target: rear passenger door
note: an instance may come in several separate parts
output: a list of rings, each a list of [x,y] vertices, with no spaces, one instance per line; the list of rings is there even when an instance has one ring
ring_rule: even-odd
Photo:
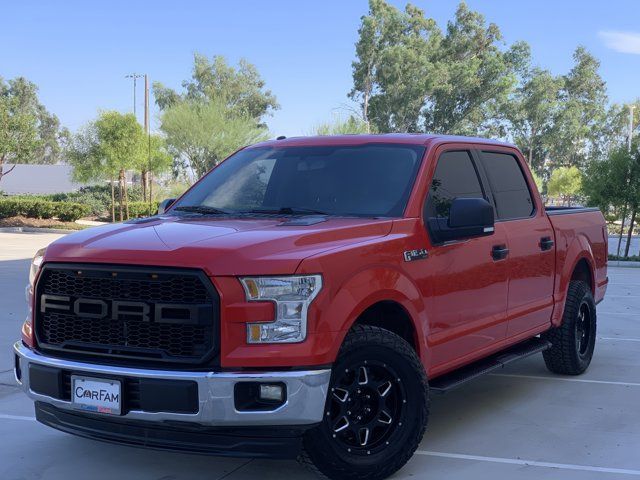
[[[509,271],[509,289],[507,310],[508,320],[507,337],[513,337],[549,324],[553,307],[553,290],[555,265],[554,232],[538,196],[532,193],[526,176],[519,159],[513,153],[486,150],[478,153],[489,184],[491,195],[496,211],[496,225],[502,225],[507,236],[509,248],[507,260]]]
[[[433,366],[442,371],[462,363],[470,358],[479,356],[481,352],[504,340],[506,333],[506,319],[508,270],[506,260],[494,259],[492,255],[494,247],[506,248],[507,239],[502,225],[496,223],[493,235],[453,241],[438,244],[434,242],[434,235],[430,232],[433,245],[429,252],[428,271],[426,299],[429,313],[429,343]],[[435,217],[448,217],[451,202],[456,198],[487,198],[476,163],[469,150],[442,151],[439,155],[424,208],[425,226],[428,230],[427,219]]]

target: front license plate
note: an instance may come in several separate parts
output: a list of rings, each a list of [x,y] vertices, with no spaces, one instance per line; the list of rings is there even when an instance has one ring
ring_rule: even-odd
[[[117,380],[105,379],[79,376],[71,375],[72,391],[72,405],[76,408],[87,411],[116,415],[120,415],[122,402],[121,389],[121,382]]]

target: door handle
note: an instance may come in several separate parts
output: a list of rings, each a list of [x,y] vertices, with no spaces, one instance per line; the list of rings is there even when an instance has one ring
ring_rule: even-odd
[[[541,250],[543,251],[547,251],[553,248],[554,244],[553,238],[549,237],[541,237],[539,245]]]
[[[508,257],[509,250],[506,245],[502,244],[499,245],[494,245],[492,249],[492,256],[494,260],[495,261],[502,260]]]

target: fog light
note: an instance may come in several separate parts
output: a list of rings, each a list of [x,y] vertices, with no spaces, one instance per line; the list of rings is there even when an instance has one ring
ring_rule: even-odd
[[[245,412],[258,411],[272,411],[277,409],[286,403],[287,395],[286,384],[282,382],[266,383],[241,381],[235,384],[234,391],[234,397],[235,407],[237,411]]]
[[[259,396],[261,400],[275,401],[279,402],[283,401],[284,397],[283,392],[283,388],[281,385],[277,385],[261,384]]]

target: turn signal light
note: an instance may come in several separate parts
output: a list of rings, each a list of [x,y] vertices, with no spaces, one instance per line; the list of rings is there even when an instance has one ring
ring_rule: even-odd
[[[21,331],[22,342],[29,347],[33,349],[34,345],[33,330],[32,325],[31,318],[27,318],[23,324]]]

